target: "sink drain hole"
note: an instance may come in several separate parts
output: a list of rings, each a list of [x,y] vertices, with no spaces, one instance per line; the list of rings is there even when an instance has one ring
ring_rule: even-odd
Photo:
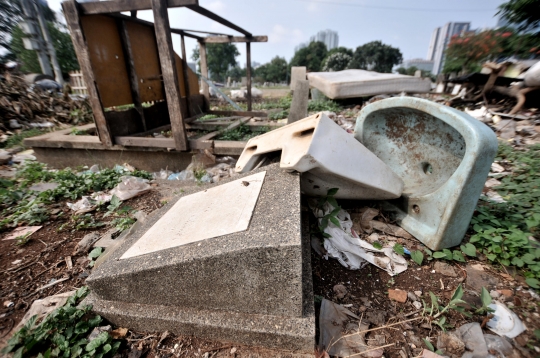
[[[431,175],[433,173],[433,169],[431,164],[427,163],[423,163],[422,166],[423,172],[428,175]]]

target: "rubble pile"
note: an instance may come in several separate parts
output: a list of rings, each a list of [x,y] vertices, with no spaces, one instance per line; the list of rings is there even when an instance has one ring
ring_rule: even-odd
[[[0,130],[4,136],[8,132],[14,130],[34,128],[46,128],[64,124],[73,125],[87,123],[93,120],[92,112],[87,99],[72,97],[67,93],[61,94],[53,92],[41,90],[35,87],[29,87],[22,78],[12,76],[11,79],[0,82]]]

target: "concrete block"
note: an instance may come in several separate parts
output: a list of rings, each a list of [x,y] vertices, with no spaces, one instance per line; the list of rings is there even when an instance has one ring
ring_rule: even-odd
[[[313,352],[315,330],[309,244],[309,229],[302,227],[300,205],[300,178],[298,174],[284,172],[275,164],[206,188],[193,188],[171,202],[157,215],[153,215],[135,231],[129,234],[116,250],[86,279],[93,295],[88,299],[94,306],[94,310],[115,324],[141,330],[164,330],[208,339],[223,340],[244,344]],[[231,185],[248,189],[264,176],[258,197],[247,227],[244,231],[213,233],[213,237],[170,244],[189,222],[198,222],[202,232],[214,230],[214,216],[222,207],[195,207],[203,202],[190,202],[191,207],[180,210],[176,205],[191,196],[210,191],[224,185]],[[126,255],[146,234],[170,213],[175,206],[176,221],[165,220],[172,228],[161,235],[155,234],[155,240],[162,245],[160,250],[139,251],[135,256]],[[226,205],[249,208],[249,202],[226,199]]]
[[[314,72],[307,75],[311,86],[316,88],[329,98],[333,99],[362,97],[367,96],[383,94],[400,93],[400,92],[415,93],[429,92],[431,89],[431,80],[427,78],[421,78],[399,74],[381,73],[370,71],[353,69],[334,72]]]
[[[281,152],[280,167],[287,171],[296,171],[302,173],[302,192],[308,195],[320,196],[326,195],[329,188],[340,188],[335,197],[349,199],[393,199],[401,196],[403,188],[403,182],[387,165],[322,112],[296,122],[251,139],[247,144],[237,163],[235,170],[241,173],[246,173],[254,168],[270,153]]]
[[[307,79],[306,75],[307,71],[306,67],[300,66],[296,67],[291,67],[291,76],[290,89],[294,91],[295,87],[296,81],[301,80],[305,80]]]
[[[293,96],[288,118],[288,124],[295,122],[308,116],[309,87],[309,80],[297,80],[295,84]]]

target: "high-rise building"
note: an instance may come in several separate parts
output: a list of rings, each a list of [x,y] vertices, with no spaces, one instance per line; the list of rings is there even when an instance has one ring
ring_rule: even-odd
[[[339,37],[337,32],[328,29],[324,31],[320,31],[315,35],[310,37],[310,42],[314,42],[317,41],[325,43],[326,46],[328,50],[338,47],[339,41]]]
[[[470,31],[470,22],[450,22],[440,28],[436,28],[433,33],[428,50],[428,58],[426,59],[434,62],[432,73],[435,74],[439,74],[443,69],[445,58],[445,52],[453,35],[460,35],[466,32]]]

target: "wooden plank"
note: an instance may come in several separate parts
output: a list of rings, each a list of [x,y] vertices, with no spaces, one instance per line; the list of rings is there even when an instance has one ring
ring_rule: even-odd
[[[237,36],[210,36],[204,38],[204,42],[207,43],[238,43],[247,42],[267,42],[269,37],[265,36],[241,37]]]
[[[172,43],[166,0],[151,0],[154,16],[156,37],[164,84],[172,132],[175,142],[175,148],[180,151],[188,150],[188,144],[183,121],[182,110],[180,100],[180,93],[177,73]]]
[[[247,100],[247,110],[250,111],[252,110],[252,92],[251,94],[252,88],[251,66],[251,44],[250,42],[246,42],[246,66],[247,88],[246,94]]]
[[[189,130],[198,130],[217,131],[230,124],[231,123],[206,123],[202,122],[202,123],[197,122],[189,125]],[[258,131],[270,128],[271,129],[279,128],[285,125],[284,124],[280,124],[273,122],[249,122],[244,124],[252,131]]]
[[[208,78],[207,56],[206,47],[205,43],[200,41],[199,42],[199,48],[200,66],[201,74],[203,77]],[[203,94],[206,99],[207,103],[210,103],[209,87],[207,83],[203,80],[201,78],[201,83],[203,91]]]
[[[261,117],[265,118],[269,115],[265,112],[244,111],[227,111],[215,110],[214,110],[207,111],[207,114],[221,115],[224,116],[246,116],[257,117]]]
[[[106,121],[104,112],[95,80],[88,49],[85,39],[83,35],[82,29],[77,8],[77,4],[75,0],[69,0],[62,3],[64,13],[68,27],[70,31],[74,47],[87,87],[88,95],[100,141],[107,147],[111,147],[113,143],[110,131]]]
[[[198,5],[187,5],[186,7],[204,16],[221,24],[237,31],[251,38],[252,34],[240,27],[227,20],[212,12]]]
[[[126,65],[129,77],[131,90],[133,101],[135,108],[139,114],[143,127],[144,131],[148,130],[146,122],[140,94],[139,85],[139,79],[136,72],[130,38],[126,23],[124,20],[118,20],[122,44],[124,50],[124,54],[126,61]]]
[[[195,35],[180,29],[171,28],[171,33],[173,33],[186,36],[192,38],[196,39],[198,41],[204,41],[204,38],[200,36]]]
[[[195,121],[200,118],[206,115],[204,114],[206,113],[201,113],[191,117],[184,120],[185,123],[188,124]]]
[[[143,10],[148,10],[152,9],[152,0],[111,0],[109,1],[101,1],[81,2],[80,6],[83,14],[95,14],[110,13]],[[178,7],[190,5],[194,6],[198,6],[198,0],[168,0],[166,6],[167,7]]]

